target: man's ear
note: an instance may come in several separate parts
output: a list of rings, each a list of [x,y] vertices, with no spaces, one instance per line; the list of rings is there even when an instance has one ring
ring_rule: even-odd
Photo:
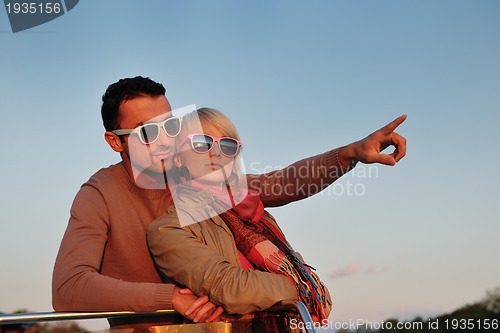
[[[111,148],[112,149],[116,152],[118,152],[120,153],[124,151],[123,144],[119,137],[115,134],[109,131],[106,131],[104,136],[106,141]]]

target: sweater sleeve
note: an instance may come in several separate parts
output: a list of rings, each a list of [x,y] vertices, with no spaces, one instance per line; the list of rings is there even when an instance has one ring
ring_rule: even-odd
[[[353,167],[346,167],[341,165],[338,158],[338,151],[342,148],[337,148],[322,154],[316,155],[296,162],[283,169],[274,171],[264,174],[257,175],[251,174],[247,175],[248,187],[259,192],[262,201],[265,207],[273,207],[280,206],[309,197],[321,191],[330,185]]]
[[[197,238],[189,229],[205,222],[201,222],[188,227],[180,227],[173,216],[165,215],[151,224],[148,230],[148,244],[158,266],[162,273],[190,289],[197,295],[208,295],[211,302],[223,306],[227,313],[234,314],[245,314],[266,309],[278,302],[285,300],[295,301],[298,297],[296,288],[290,280],[283,275],[254,270],[245,270],[237,265],[230,263],[228,259],[209,246],[202,240]],[[219,244],[225,244],[221,239]]]
[[[152,311],[162,309],[171,309],[173,285],[156,283],[128,282],[100,274],[100,267],[103,257],[105,246],[108,240],[109,220],[106,204],[104,199],[98,190],[91,186],[83,186],[75,198],[71,211],[70,220],[62,241],[53,271],[52,290],[52,300],[53,308],[57,311]]]

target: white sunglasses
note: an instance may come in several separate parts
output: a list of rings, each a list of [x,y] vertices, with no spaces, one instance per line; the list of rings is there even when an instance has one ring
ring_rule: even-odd
[[[160,133],[160,128],[163,128],[167,136],[172,137],[176,137],[179,133],[181,129],[181,118],[177,117],[170,117],[161,122],[153,123],[147,123],[137,127],[133,129],[120,129],[114,130],[111,132],[119,136],[133,134],[137,135],[139,139],[142,144],[151,144],[155,142],[159,137]]]

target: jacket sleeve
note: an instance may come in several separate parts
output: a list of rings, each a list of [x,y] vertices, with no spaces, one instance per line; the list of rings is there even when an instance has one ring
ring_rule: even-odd
[[[179,226],[178,222],[172,220],[177,218],[165,215],[151,224],[148,231],[148,244],[158,266],[162,273],[190,289],[197,295],[207,295],[213,303],[223,306],[229,314],[245,314],[266,309],[278,302],[285,300],[294,300],[298,298],[296,288],[288,278],[282,275],[254,270],[243,270],[240,266],[232,264],[223,256],[195,236],[189,229],[205,222],[201,222],[184,228]]]
[[[108,239],[109,219],[105,202],[99,191],[92,186],[83,186],[77,195],[72,206],[70,220],[62,241],[53,271],[52,290],[52,300],[53,308],[57,311],[150,311],[162,309],[171,309],[173,285],[169,285],[157,283],[148,283],[128,282],[100,274],[100,266],[103,256],[106,243]]]
[[[341,165],[338,159],[338,151],[343,148],[337,148],[322,154],[316,155],[296,162],[283,169],[259,175],[251,174],[247,175],[248,187],[259,192],[262,201],[265,207],[273,207],[280,206],[309,197],[321,191],[330,185],[344,174],[350,170],[353,166],[348,167]]]

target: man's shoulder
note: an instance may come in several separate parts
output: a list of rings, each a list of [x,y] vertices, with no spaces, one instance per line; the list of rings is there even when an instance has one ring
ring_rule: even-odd
[[[121,182],[126,175],[126,171],[121,163],[116,163],[118,164],[111,165],[105,168],[102,168],[92,175],[82,186],[91,186],[97,188],[97,189],[116,186],[117,184]]]
[[[123,168],[119,163],[99,170],[90,177],[86,182],[81,185],[81,187],[76,195],[72,206],[72,210],[83,208],[88,211],[88,207],[93,207],[92,210],[98,209],[96,207],[102,207],[99,209],[104,209],[109,203],[112,198],[116,197],[116,193],[125,193],[125,191],[120,191],[120,177],[115,176],[120,173],[119,168]]]

